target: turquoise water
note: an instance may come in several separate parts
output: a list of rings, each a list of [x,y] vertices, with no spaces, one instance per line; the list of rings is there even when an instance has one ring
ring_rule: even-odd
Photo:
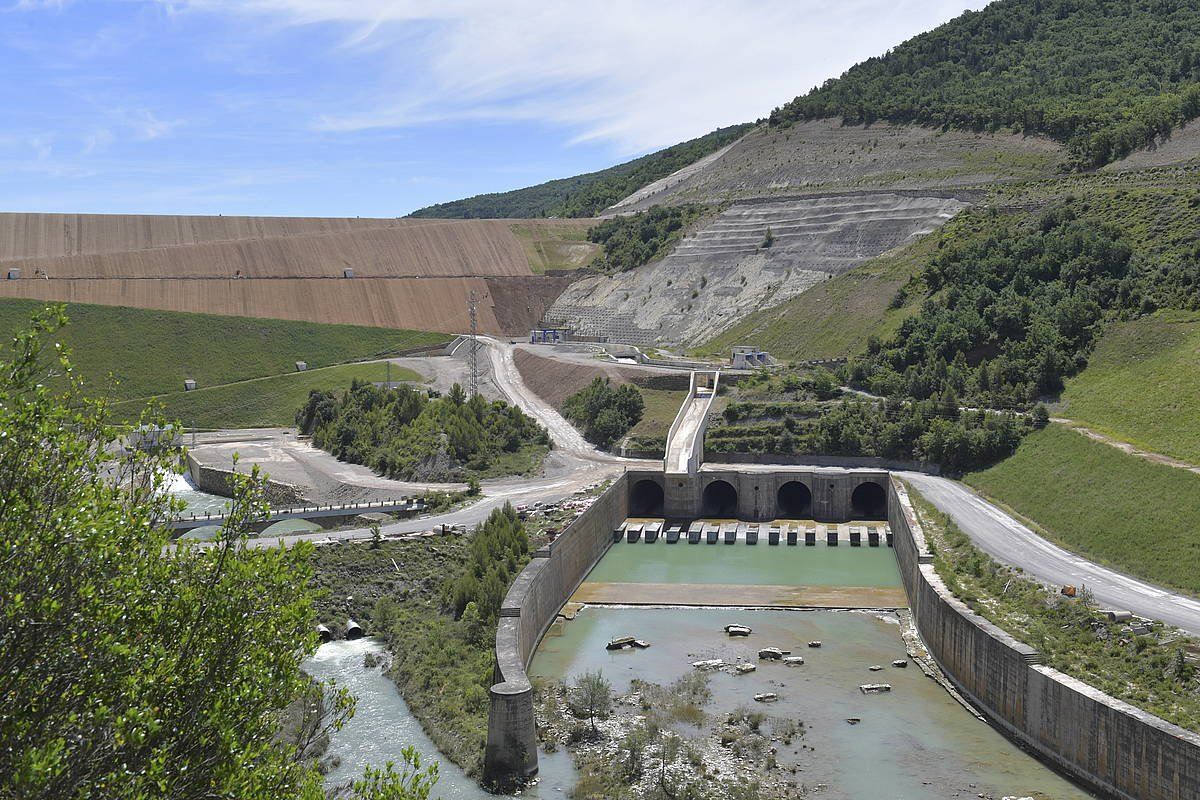
[[[901,581],[893,551],[887,547],[849,547],[846,543],[833,548],[821,542],[814,547],[758,544],[688,544],[685,540],[670,545],[660,538],[655,544],[615,542],[585,580],[597,582],[820,586],[900,587]]]
[[[902,670],[888,666],[893,659],[906,657],[898,625],[871,614],[854,612],[587,607],[573,621],[557,627],[538,648],[530,674],[564,680],[588,670],[600,669],[618,692],[627,692],[632,677],[667,684],[690,670],[692,661],[713,658],[757,660],[757,649],[772,645],[804,655],[807,664],[792,668],[777,662],[758,662],[758,671],[743,677],[714,672],[710,684],[714,699],[705,710],[714,716],[745,706],[805,722],[806,735],[789,746],[777,742],[779,763],[787,768],[796,765],[804,785],[828,784],[817,796],[827,800],[935,800],[984,796],[1082,800],[1093,797],[1026,754],[993,729],[967,712],[914,665]],[[650,641],[649,650],[606,651],[606,641],[628,634]],[[748,639],[729,639],[721,628],[730,622],[750,625],[754,632]],[[885,681],[894,687],[889,694],[863,695],[858,685]],[[753,703],[752,694],[766,690],[778,692],[780,701],[766,708]],[[804,644],[813,638],[823,642],[821,649],[809,649]],[[886,665],[883,672],[869,672],[869,665]],[[847,724],[848,716],[862,719],[858,725]]]

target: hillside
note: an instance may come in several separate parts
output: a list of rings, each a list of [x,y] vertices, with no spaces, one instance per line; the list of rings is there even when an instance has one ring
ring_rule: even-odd
[[[1200,427],[1195,412],[1200,406],[1200,313],[1162,312],[1115,326],[1099,341],[1086,369],[1067,384],[1060,414],[1102,432],[1152,451],[1200,465]]]
[[[468,329],[467,298],[473,292],[479,299],[479,328],[495,333],[527,331],[570,279],[541,276],[549,269],[573,269],[587,264],[599,249],[583,238],[590,221],[476,221],[29,214],[1,214],[0,219],[0,273],[19,268],[20,280],[0,280],[0,296],[231,315],[456,332]]]
[[[422,208],[408,216],[417,218],[473,219],[558,217],[591,217],[643,187],[690,165],[735,141],[752,126],[744,124],[718,129],[706,135],[600,171],[550,181],[530,187],[499,193],[490,193]]]
[[[438,345],[450,340],[446,335],[402,330],[145,310],[141,309],[73,304],[66,307],[71,322],[59,333],[59,341],[72,350],[72,358],[77,374],[107,397],[118,400],[182,391],[184,378],[194,378],[202,388],[295,371],[295,361],[304,361],[313,369],[375,357],[413,347]],[[28,325],[29,317],[45,304],[29,300],[0,299],[0,334],[7,338]],[[109,384],[110,373],[117,384]]]
[[[633,344],[695,345],[733,326],[747,314],[758,309],[777,306],[874,257],[937,229],[966,206],[955,198],[865,193],[733,204],[685,236],[667,256],[640,268],[613,275],[588,277],[570,286],[547,311],[547,318],[585,333]]]
[[[896,46],[883,56],[869,59],[772,113],[770,123],[778,128],[798,121],[840,117],[851,123],[871,123],[878,120],[983,130],[1007,129],[1048,135],[1069,145],[1075,165],[1087,168],[1106,164],[1151,143],[1200,113],[1200,8],[1185,0],[1000,0]]]

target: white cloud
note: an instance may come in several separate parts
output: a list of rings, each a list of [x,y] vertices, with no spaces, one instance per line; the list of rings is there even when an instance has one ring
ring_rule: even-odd
[[[362,70],[361,90],[314,114],[313,124],[322,130],[343,131],[407,127],[451,120],[528,120],[567,126],[578,140],[604,140],[629,153],[665,146],[727,124],[752,120],[857,62],[969,9],[979,9],[987,0],[682,0],[583,2],[464,0],[191,0],[186,9],[247,16],[277,26],[319,26],[331,28],[330,58],[353,58]],[[172,0],[169,7],[178,12],[184,3]]]

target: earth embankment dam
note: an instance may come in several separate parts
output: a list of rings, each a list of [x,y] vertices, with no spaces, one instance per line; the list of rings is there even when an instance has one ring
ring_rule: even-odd
[[[175,216],[0,213],[0,278],[0,296],[220,314],[458,332],[468,329],[467,297],[473,292],[479,300],[478,325],[483,332],[502,333],[528,329],[571,279],[534,275],[525,245],[513,226],[586,228],[590,221],[422,220],[394,219]]]

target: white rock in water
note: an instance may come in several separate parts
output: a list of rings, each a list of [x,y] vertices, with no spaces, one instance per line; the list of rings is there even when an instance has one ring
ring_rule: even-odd
[[[776,702],[778,699],[778,695],[773,692],[767,692],[763,693],[754,694],[753,699],[758,702],[762,702],[766,703],[771,702]]]
[[[744,662],[736,665],[735,669],[738,674],[744,674],[756,671],[756,665]]]
[[[693,662],[692,665],[695,669],[706,670],[718,669],[724,665],[724,661],[721,659],[712,659]]]
[[[785,656],[782,660],[785,665],[794,666],[803,665],[805,662],[803,656]]]

